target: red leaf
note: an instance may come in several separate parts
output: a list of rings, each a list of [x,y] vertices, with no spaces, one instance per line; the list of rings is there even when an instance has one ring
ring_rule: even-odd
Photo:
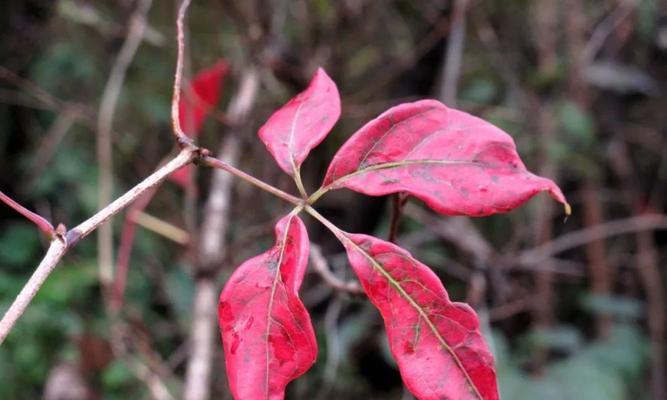
[[[424,100],[393,107],[361,128],[338,151],[328,169],[321,191],[343,187],[369,195],[383,195],[400,192],[406,192],[423,200],[433,209],[443,214],[481,216],[508,211],[520,205],[539,192],[546,191],[556,200],[564,204],[568,213],[569,208],[561,191],[551,180],[534,175],[527,170],[518,155],[512,138],[500,129],[487,122],[461,111],[449,108],[434,100]]]
[[[259,136],[282,169],[291,176],[296,176],[296,172],[311,150],[323,140],[337,121],[340,115],[340,99],[337,87],[324,70],[320,68],[315,74],[306,90],[302,92],[273,114],[265,124],[259,129]]]
[[[190,185],[193,168],[191,164],[187,164],[173,172],[169,175],[169,179],[181,187],[185,189]]]
[[[199,72],[184,91],[179,104],[179,118],[181,126],[187,136],[193,137],[198,135],[204,120],[209,113],[216,105],[219,101],[222,81],[228,72],[229,67],[226,61],[220,60],[214,65]],[[168,178],[183,188],[185,188],[190,184],[193,167],[190,165],[186,165],[175,171]]]
[[[229,68],[226,61],[221,60],[212,66],[197,73],[191,82],[188,88],[184,90],[179,106],[179,116],[181,127],[187,135],[192,137],[198,135],[204,120],[210,111],[219,101],[221,85],[222,80],[227,73]]]
[[[236,399],[248,400],[261,399],[282,399],[287,384],[308,370],[315,361],[317,354],[317,345],[309,314],[297,295],[307,266],[309,252],[309,241],[304,224],[297,216],[289,215],[278,222],[275,229],[277,243],[272,249],[243,263],[230,278],[221,294],[218,310],[228,376],[232,393]]]
[[[499,398],[492,356],[480,333],[478,320],[474,311],[467,304],[451,302],[440,280],[430,269],[412,257],[409,252],[391,243],[370,236],[358,234],[346,234],[347,240],[343,240],[351,264],[369,298],[380,311],[385,323],[391,351],[397,361],[403,380],[410,391],[419,399],[449,399],[456,400],[479,399],[490,400]]]

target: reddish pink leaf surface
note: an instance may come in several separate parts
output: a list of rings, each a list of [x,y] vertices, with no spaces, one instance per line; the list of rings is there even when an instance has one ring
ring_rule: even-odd
[[[316,72],[307,89],[299,94],[272,115],[269,119],[259,130],[259,136],[282,169],[293,177],[313,147],[317,146],[325,138],[337,121],[340,115],[340,99],[337,87],[324,70],[320,68]]]
[[[407,387],[419,400],[456,400],[479,399],[490,400],[499,398],[492,356],[480,333],[478,319],[474,311],[467,304],[451,302],[440,280],[430,269],[412,257],[408,252],[393,244],[370,236],[358,234],[347,234],[349,240],[344,240],[349,260],[370,300],[379,310],[384,320],[391,351],[397,361],[403,380]]]
[[[510,136],[491,124],[464,112],[449,108],[434,100],[424,100],[395,106],[368,123],[353,135],[336,154],[325,176],[323,187],[333,189],[345,187],[368,195],[383,195],[400,192],[406,192],[421,199],[438,212],[449,215],[483,216],[508,211],[517,207],[539,192],[545,191],[556,200],[566,205],[566,213],[569,209],[561,190],[551,180],[537,176],[529,172],[517,154],[515,144]]]
[[[276,224],[276,245],[268,251],[245,262],[234,272],[222,291],[218,310],[228,376],[232,393],[237,400],[282,399],[287,384],[308,370],[315,361],[317,354],[317,345],[309,314],[297,295],[307,266],[309,252],[309,242],[305,226],[297,216],[287,215]]]
[[[216,105],[219,101],[222,83],[229,69],[228,63],[223,60],[219,60],[216,64],[197,73],[182,95],[179,105],[179,118],[181,126],[185,133],[191,137],[197,136],[206,117]],[[193,166],[189,164],[173,172],[169,177],[170,180],[184,188],[190,184],[192,174]]]
[[[219,101],[222,81],[228,71],[229,67],[226,61],[220,60],[216,64],[197,73],[190,83],[188,88],[184,90],[179,106],[179,114],[181,126],[183,130],[187,135],[192,137],[198,135],[202,124],[205,118],[216,105]]]
[[[190,163],[180,168],[173,172],[169,176],[169,180],[170,180],[178,185],[182,188],[186,188],[189,186],[192,179],[193,167]]]

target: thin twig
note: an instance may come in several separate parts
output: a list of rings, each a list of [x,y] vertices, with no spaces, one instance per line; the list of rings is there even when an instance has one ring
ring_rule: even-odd
[[[224,170],[244,180],[249,183],[282,199],[295,205],[301,204],[302,200],[297,197],[292,195],[277,188],[248,174],[217,158],[210,156],[203,156],[199,162],[203,165]]]
[[[86,110],[84,114],[87,118],[88,122],[92,122],[94,111],[89,107],[79,104],[61,100],[52,95],[33,82],[18,75],[9,69],[3,66],[0,66],[0,80],[6,80],[21,90],[29,94],[37,100],[47,108],[63,112],[67,109],[75,109]]]
[[[327,261],[322,252],[321,248],[317,245],[311,244],[310,258],[314,269],[329,286],[336,290],[353,294],[360,294],[364,292],[358,282],[352,281],[344,281],[337,277],[330,269]]]
[[[131,18],[130,27],[122,47],[113,65],[103,93],[100,105],[97,129],[97,157],[99,174],[98,203],[100,209],[111,201],[113,193],[112,130],[112,122],[127,70],[133,59],[144,36],[146,25],[146,16],[153,0],[141,0]],[[113,279],[113,228],[111,224],[107,224],[100,227],[98,235],[98,257],[100,281],[104,290],[108,289]]]
[[[602,20],[595,28],[588,41],[585,45],[582,51],[582,65],[585,66],[593,62],[593,61],[603,46],[605,41],[624,20],[632,14],[639,4],[638,0],[621,0],[615,10]]]
[[[400,219],[402,215],[403,208],[406,203],[408,198],[405,193],[398,193],[393,195],[391,200],[392,206],[389,229],[388,240],[393,243],[396,243],[398,233],[398,229],[400,224]]]
[[[44,137],[37,146],[36,152],[32,159],[29,173],[25,181],[24,187],[29,188],[34,187],[34,183],[38,178],[42,176],[49,163],[52,159],[58,147],[77,120],[81,118],[81,110],[77,109],[67,109],[58,114],[56,118],[45,133]]]
[[[179,107],[180,103],[181,89],[183,72],[185,40],[184,36],[184,21],[187,10],[190,4],[190,0],[183,0],[179,8],[176,21],[177,31],[177,58],[172,101],[171,110],[173,130],[177,144],[181,147],[191,144],[191,140],[183,131],[180,122],[180,112]]]
[[[86,236],[106,221],[126,207],[148,190],[159,184],[172,172],[191,162],[195,156],[197,149],[188,148],[183,150],[174,158],[123,195],[65,234],[65,228],[61,225],[56,231],[56,238],[52,240],[48,251],[31,277],[0,321],[0,344],[2,343],[39,289],[68,249],[72,247],[82,238]]]
[[[156,186],[164,180],[169,175],[178,169],[190,163],[195,158],[198,149],[191,148],[187,148],[180,151],[178,155],[141,182],[107,206],[68,232],[68,244],[71,246],[90,233],[104,222],[125,208],[143,194],[149,189]]]
[[[547,242],[533,249],[522,252],[517,259],[519,263],[525,265],[529,264],[533,265],[541,262],[555,255],[563,252],[586,244],[592,241],[599,240],[606,238],[640,231],[659,230],[663,230],[667,229],[667,215],[658,214],[656,215],[648,215],[636,216],[604,223],[593,226],[563,235],[549,242]]]
[[[27,307],[49,275],[54,269],[67,250],[67,242],[64,237],[60,236],[53,239],[46,254],[29,280],[20,292],[0,322],[0,344],[2,344],[16,322],[25,311]]]
[[[183,396],[184,400],[193,400],[198,399],[205,400],[210,397],[210,380],[214,349],[214,331],[218,291],[215,280],[211,279],[198,279],[196,282],[193,303],[193,317],[189,339],[190,356],[187,365]]]
[[[453,16],[451,22],[450,34],[448,40],[448,46],[445,55],[445,62],[442,70],[441,81],[440,99],[446,104],[452,106],[456,106],[458,84],[460,73],[462,56],[464,47],[466,23],[466,15],[469,0],[456,0],[454,3]]]

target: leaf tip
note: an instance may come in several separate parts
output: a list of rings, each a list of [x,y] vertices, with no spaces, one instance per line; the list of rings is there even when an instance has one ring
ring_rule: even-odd
[[[564,211],[567,217],[569,217],[571,215],[572,211],[572,209],[569,203],[565,202],[564,205]]]

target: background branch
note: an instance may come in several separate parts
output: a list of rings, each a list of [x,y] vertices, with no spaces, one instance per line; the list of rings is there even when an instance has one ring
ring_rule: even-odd
[[[124,43],[113,65],[102,96],[100,106],[97,130],[97,155],[99,175],[98,200],[98,207],[102,208],[111,201],[113,193],[112,128],[113,118],[121,91],[127,70],[133,59],[144,36],[146,28],[146,16],[153,0],[139,0],[137,7],[130,19],[130,26]],[[100,227],[98,235],[98,256],[100,281],[104,292],[108,292],[113,280],[113,224],[107,224]]]

